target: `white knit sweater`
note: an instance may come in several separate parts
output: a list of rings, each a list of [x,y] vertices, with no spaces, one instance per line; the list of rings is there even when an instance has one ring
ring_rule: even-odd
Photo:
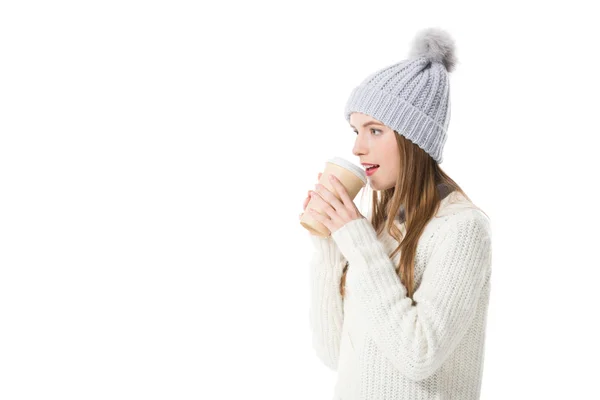
[[[354,219],[325,239],[309,234],[315,250],[310,263],[311,300],[310,319],[313,346],[319,358],[329,367],[338,372],[333,400],[372,400],[479,399],[483,370],[485,334],[491,275],[491,222],[482,211],[456,191],[442,199],[438,212],[428,223],[418,242],[415,264],[415,279],[414,306],[395,271],[400,258],[400,251],[392,260],[388,257],[398,244],[386,231],[378,238],[368,218]],[[346,259],[349,263],[346,279],[344,301],[339,292],[339,284]],[[397,219],[397,226],[405,233],[404,224]]]

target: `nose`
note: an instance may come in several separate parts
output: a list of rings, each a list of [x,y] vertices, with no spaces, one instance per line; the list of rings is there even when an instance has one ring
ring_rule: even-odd
[[[367,138],[359,133],[356,137],[355,143],[353,149],[353,154],[358,157],[367,153],[368,151],[368,142]]]

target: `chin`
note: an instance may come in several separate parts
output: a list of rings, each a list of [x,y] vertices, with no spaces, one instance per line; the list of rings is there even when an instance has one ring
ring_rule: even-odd
[[[386,190],[392,188],[394,188],[394,183],[391,184],[386,186],[387,185],[382,185],[377,183],[377,181],[369,181],[371,188],[376,191],[381,191]]]
[[[372,189],[372,190],[377,191],[383,190],[382,189],[377,183],[377,182],[370,181],[370,185]]]

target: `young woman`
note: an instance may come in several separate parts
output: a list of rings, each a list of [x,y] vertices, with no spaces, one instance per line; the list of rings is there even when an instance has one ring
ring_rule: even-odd
[[[373,189],[371,209],[367,218],[363,217],[340,183],[333,179],[332,184],[341,200],[326,188],[318,185],[304,202],[305,209],[311,195],[327,215],[308,210],[332,232],[326,239],[309,234],[316,251],[311,260],[311,291],[310,320],[313,346],[319,358],[337,374],[334,399],[352,400],[405,399],[479,399],[482,378],[487,311],[490,292],[491,262],[491,227],[489,218],[440,167],[450,115],[449,76],[456,63],[453,39],[444,30],[429,27],[415,37],[410,58],[373,73],[352,91],[345,109],[345,116],[357,136],[353,151],[363,165],[376,165],[368,170],[369,186]]]

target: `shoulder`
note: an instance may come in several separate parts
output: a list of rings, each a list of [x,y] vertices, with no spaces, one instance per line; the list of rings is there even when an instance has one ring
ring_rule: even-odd
[[[489,217],[479,208],[467,208],[449,216],[448,216],[446,221],[447,228],[455,232],[461,232],[467,229],[475,229],[486,235],[491,236],[491,222]]]
[[[435,217],[431,222],[431,234],[427,236],[431,240],[438,243],[450,238],[456,240],[464,239],[491,240],[492,234],[492,226],[490,218],[478,207],[474,206],[471,202],[471,206],[463,206],[451,212],[447,212],[443,215]]]
[[[459,192],[455,191],[446,197],[441,203],[436,216],[450,216],[454,218],[482,218],[489,222],[489,218],[483,210]]]
[[[432,220],[432,222],[437,222],[438,227],[444,226],[455,229],[466,224],[473,224],[485,230],[491,234],[491,220],[485,212],[471,201],[465,197],[459,192],[454,192],[443,199],[438,210]]]

